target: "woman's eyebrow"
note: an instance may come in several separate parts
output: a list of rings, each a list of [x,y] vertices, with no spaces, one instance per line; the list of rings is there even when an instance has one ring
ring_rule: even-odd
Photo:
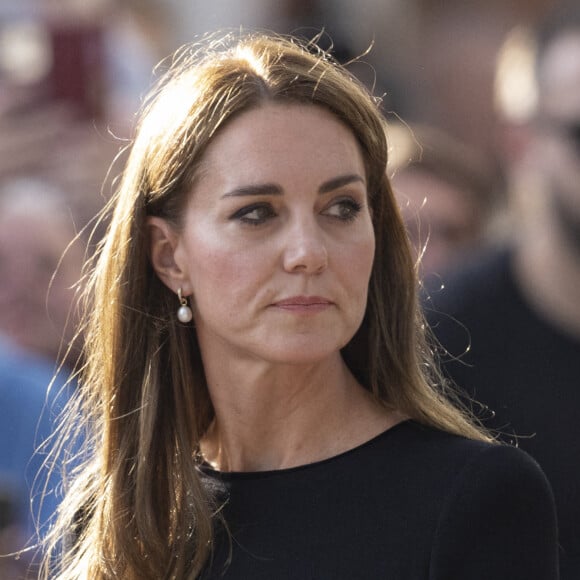
[[[279,195],[283,195],[283,188],[275,183],[267,183],[263,184],[255,184],[239,186],[227,192],[220,197],[224,198],[243,196],[256,196]],[[359,182],[365,184],[365,179],[358,174],[349,174],[333,178],[323,183],[318,190],[319,194],[327,193],[351,183]]]
[[[364,185],[366,185],[366,181],[361,175],[357,174],[346,174],[348,175],[339,176],[335,178],[329,180],[323,183],[319,188],[319,194],[327,193],[344,186],[353,183],[360,182]]]
[[[283,195],[283,190],[279,185],[267,183],[265,184],[260,184],[240,186],[222,195],[222,198],[242,196],[269,195]]]

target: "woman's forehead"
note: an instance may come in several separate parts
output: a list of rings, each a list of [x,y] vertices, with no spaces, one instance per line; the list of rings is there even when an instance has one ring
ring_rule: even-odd
[[[205,180],[215,171],[229,174],[233,177],[248,180],[282,176],[287,174],[307,172],[315,173],[323,169],[332,173],[328,178],[347,173],[358,173],[366,180],[366,174],[362,153],[356,139],[350,130],[330,113],[321,108],[301,105],[280,105],[276,104],[253,109],[236,118],[221,131],[209,144],[201,160],[198,177]]]

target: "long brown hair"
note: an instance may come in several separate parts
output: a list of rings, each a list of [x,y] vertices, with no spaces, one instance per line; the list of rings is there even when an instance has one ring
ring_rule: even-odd
[[[182,211],[208,143],[233,117],[267,102],[292,102],[324,107],[349,127],[360,144],[366,164],[369,197],[376,240],[376,251],[365,321],[342,355],[354,374],[381,402],[423,423],[472,438],[487,438],[445,397],[426,341],[423,320],[418,305],[415,267],[406,234],[386,173],[387,145],[379,104],[356,79],[312,43],[258,33],[241,36],[230,34],[185,47],[175,56],[144,108],[120,186],[102,216],[111,215],[109,229],[90,268],[87,288],[85,366],[80,375],[76,412],[84,429],[88,460],[78,468],[61,510],[43,573],[61,579],[86,578],[196,578],[210,554],[216,507],[199,477],[199,442],[214,416],[194,329],[176,322],[176,297],[156,276],[148,259],[145,223],[149,215],[161,216],[180,229]]]

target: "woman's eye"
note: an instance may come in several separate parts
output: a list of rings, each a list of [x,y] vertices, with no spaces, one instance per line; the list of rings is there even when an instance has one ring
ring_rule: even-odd
[[[337,201],[327,208],[323,213],[328,216],[336,218],[343,221],[350,221],[356,218],[362,208],[361,204],[353,199],[349,198],[350,199],[342,199]]]
[[[244,223],[254,225],[259,225],[276,215],[274,210],[271,205],[262,203],[258,204],[254,204],[242,208],[235,212],[229,219],[238,220]]]

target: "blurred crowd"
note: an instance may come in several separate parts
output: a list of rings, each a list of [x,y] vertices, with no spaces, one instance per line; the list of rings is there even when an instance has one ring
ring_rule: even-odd
[[[0,554],[18,549],[35,530],[30,505],[37,461],[29,461],[59,413],[53,395],[66,381],[80,353],[83,338],[74,335],[75,299],[83,258],[103,232],[93,231],[92,218],[111,195],[140,101],[153,79],[153,67],[172,51],[198,34],[221,28],[258,28],[310,37],[323,30],[321,42],[383,98],[391,156],[388,170],[417,254],[427,313],[444,357],[447,375],[478,404],[484,422],[501,437],[529,451],[543,467],[553,486],[561,520],[563,580],[580,576],[580,427],[574,415],[580,356],[580,18],[577,3],[542,0],[435,1],[427,0],[317,0],[184,2],[165,0],[0,0]],[[26,558],[0,558],[0,578],[15,578]],[[37,524],[45,525],[51,502],[37,514]],[[49,396],[46,390],[56,372],[57,380]],[[52,481],[54,502],[58,495],[58,484]]]

